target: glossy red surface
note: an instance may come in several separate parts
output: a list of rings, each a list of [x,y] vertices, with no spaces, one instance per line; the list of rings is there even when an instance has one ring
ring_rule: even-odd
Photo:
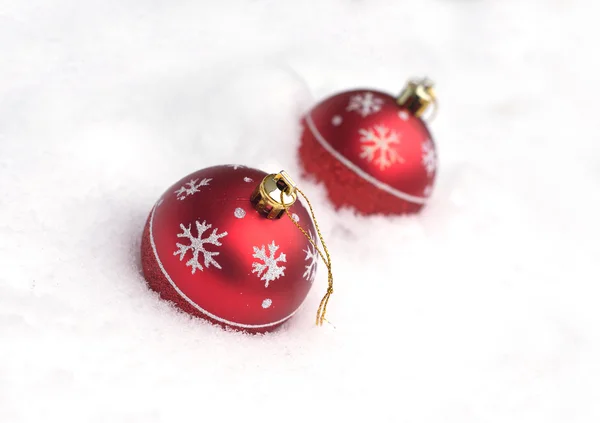
[[[275,328],[289,318],[299,307],[308,293],[314,278],[317,263],[311,273],[308,269],[313,259],[306,251],[312,251],[312,246],[285,214],[281,219],[269,220],[255,210],[250,202],[250,195],[266,174],[262,171],[240,166],[215,166],[198,171],[173,184],[159,199],[149,215],[142,239],[142,254],[143,272],[151,288],[186,312],[235,329],[253,332],[264,332]],[[298,200],[290,209],[305,229],[315,235],[314,225],[305,207]],[[259,267],[271,258],[279,260],[261,272]],[[193,244],[198,247],[198,263],[193,262],[194,250],[186,248]],[[198,238],[203,226],[212,225]],[[190,189],[192,180],[197,189]],[[266,254],[262,257],[258,257],[263,249]],[[272,253],[269,246],[277,246]]]
[[[323,101],[307,114],[302,121],[303,131],[299,155],[306,174],[311,175],[326,186],[331,201],[338,207],[349,206],[364,214],[397,214],[417,212],[423,207],[432,191],[437,167],[437,155],[431,135],[423,121],[398,105],[394,97],[381,92],[370,90],[356,90],[335,95]]]

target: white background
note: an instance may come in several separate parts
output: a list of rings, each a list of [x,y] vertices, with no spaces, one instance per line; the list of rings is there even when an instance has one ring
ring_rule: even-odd
[[[120,1],[44,1],[0,0],[0,422],[323,422],[327,421],[501,423],[597,422],[600,418],[600,371],[599,248],[600,184],[598,6],[592,1],[377,0],[365,1]],[[439,149],[440,170],[431,205],[418,217],[364,218],[333,210],[320,187],[307,180],[299,181],[313,200],[333,257],[336,290],[327,315],[335,326],[314,327],[314,313],[327,284],[324,265],[302,311],[280,331],[260,338],[230,333],[176,312],[147,289],[140,273],[139,246],[144,221],[154,202],[171,183],[197,169],[220,163],[239,163],[297,175],[298,118],[316,101],[341,90],[364,86],[397,94],[409,77],[427,75],[436,81],[442,109],[431,127]]]

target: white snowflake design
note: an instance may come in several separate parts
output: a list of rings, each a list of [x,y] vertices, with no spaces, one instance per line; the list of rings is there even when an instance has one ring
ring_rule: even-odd
[[[394,146],[400,144],[400,136],[393,130],[389,129],[383,125],[376,125],[372,128],[368,129],[360,129],[359,133],[361,136],[360,141],[363,143],[360,157],[365,159],[378,165],[381,170],[385,169],[396,163],[403,163],[404,159],[400,156]]]
[[[403,121],[407,121],[409,117],[409,114],[404,110],[400,110],[402,111],[399,111],[398,115]]]
[[[194,274],[196,270],[204,271],[199,261],[199,253],[203,254],[204,265],[207,269],[211,265],[221,270],[221,266],[217,263],[213,257],[219,255],[219,252],[205,250],[205,244],[210,244],[221,247],[222,243],[218,240],[229,234],[225,232],[218,234],[218,228],[215,228],[207,238],[202,237],[205,232],[213,226],[204,222],[195,221],[197,233],[197,237],[193,236],[191,232],[191,224],[186,227],[181,223],[180,226],[182,233],[177,234],[177,238],[187,238],[189,241],[189,245],[176,243],[178,250],[172,254],[181,256],[179,258],[181,262],[190,249],[193,257],[186,262],[186,266],[191,267],[191,273]]]
[[[203,178],[198,184],[198,179],[193,179],[186,183],[175,192],[178,200],[183,200],[188,197],[200,191],[201,186],[208,186],[212,178]]]
[[[430,197],[433,190],[433,187],[431,185],[427,185],[424,189],[423,194],[426,197]]]
[[[260,249],[255,246],[253,247],[254,251],[253,257],[263,261],[263,263],[257,262],[253,262],[252,266],[253,268],[252,273],[257,273],[257,275],[261,280],[265,281],[265,287],[268,287],[270,282],[284,275],[285,266],[278,266],[278,262],[286,262],[286,255],[282,252],[276,259],[276,253],[279,248],[280,247],[273,241],[268,245],[269,253],[268,257],[266,251],[264,244]]]
[[[429,139],[422,144],[422,163],[426,171],[428,176],[431,176],[436,169],[437,165],[437,159],[436,155],[432,141]]]
[[[335,126],[339,126],[343,122],[343,118],[339,115],[336,115],[332,117],[331,123]]]
[[[312,283],[314,279],[316,272],[317,265],[319,256],[317,251],[313,244],[309,242],[306,249],[302,251],[306,253],[305,261],[310,261],[305,267],[305,271],[303,275],[304,278]],[[312,233],[309,233],[311,239],[314,241],[314,237]]]
[[[374,96],[374,94],[370,92],[365,92],[367,93],[353,95],[350,99],[350,101],[346,109],[348,111],[355,111],[363,117],[373,114],[381,110],[381,107],[384,101],[381,98]]]
[[[239,207],[234,210],[234,216],[239,219],[245,218],[246,214],[245,210]]]

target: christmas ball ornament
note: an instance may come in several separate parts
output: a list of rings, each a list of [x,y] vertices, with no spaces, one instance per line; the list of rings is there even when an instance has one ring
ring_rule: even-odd
[[[324,184],[330,199],[336,207],[351,207],[363,214],[401,214],[418,212],[426,203],[432,192],[437,168],[437,153],[431,134],[422,118],[429,106],[436,105],[432,82],[426,80],[409,82],[398,98],[376,90],[357,90],[340,93],[324,100],[305,115],[302,121],[303,133],[299,150],[300,160],[305,172]]]
[[[309,212],[297,198],[296,186],[287,173],[271,174],[247,167],[222,165],[200,170],[185,177],[170,187],[159,199],[150,212],[142,236],[142,262],[144,275],[151,288],[186,312],[229,328],[251,332],[265,332],[277,327],[294,315],[306,297],[314,280],[319,257],[317,239],[318,232]]]

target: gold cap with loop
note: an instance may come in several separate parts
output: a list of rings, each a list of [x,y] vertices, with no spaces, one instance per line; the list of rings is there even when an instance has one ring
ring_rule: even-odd
[[[434,82],[426,78],[419,80],[414,79],[409,81],[397,99],[397,103],[401,106],[407,108],[411,113],[417,117],[422,117],[426,110],[431,106],[433,106],[433,111],[428,120],[432,120],[437,110],[437,100],[434,89]]]
[[[293,205],[297,198],[296,185],[288,173],[282,170],[280,173],[267,175],[256,188],[251,196],[251,201],[256,210],[260,212],[270,219],[278,219],[284,214],[286,209]]]

